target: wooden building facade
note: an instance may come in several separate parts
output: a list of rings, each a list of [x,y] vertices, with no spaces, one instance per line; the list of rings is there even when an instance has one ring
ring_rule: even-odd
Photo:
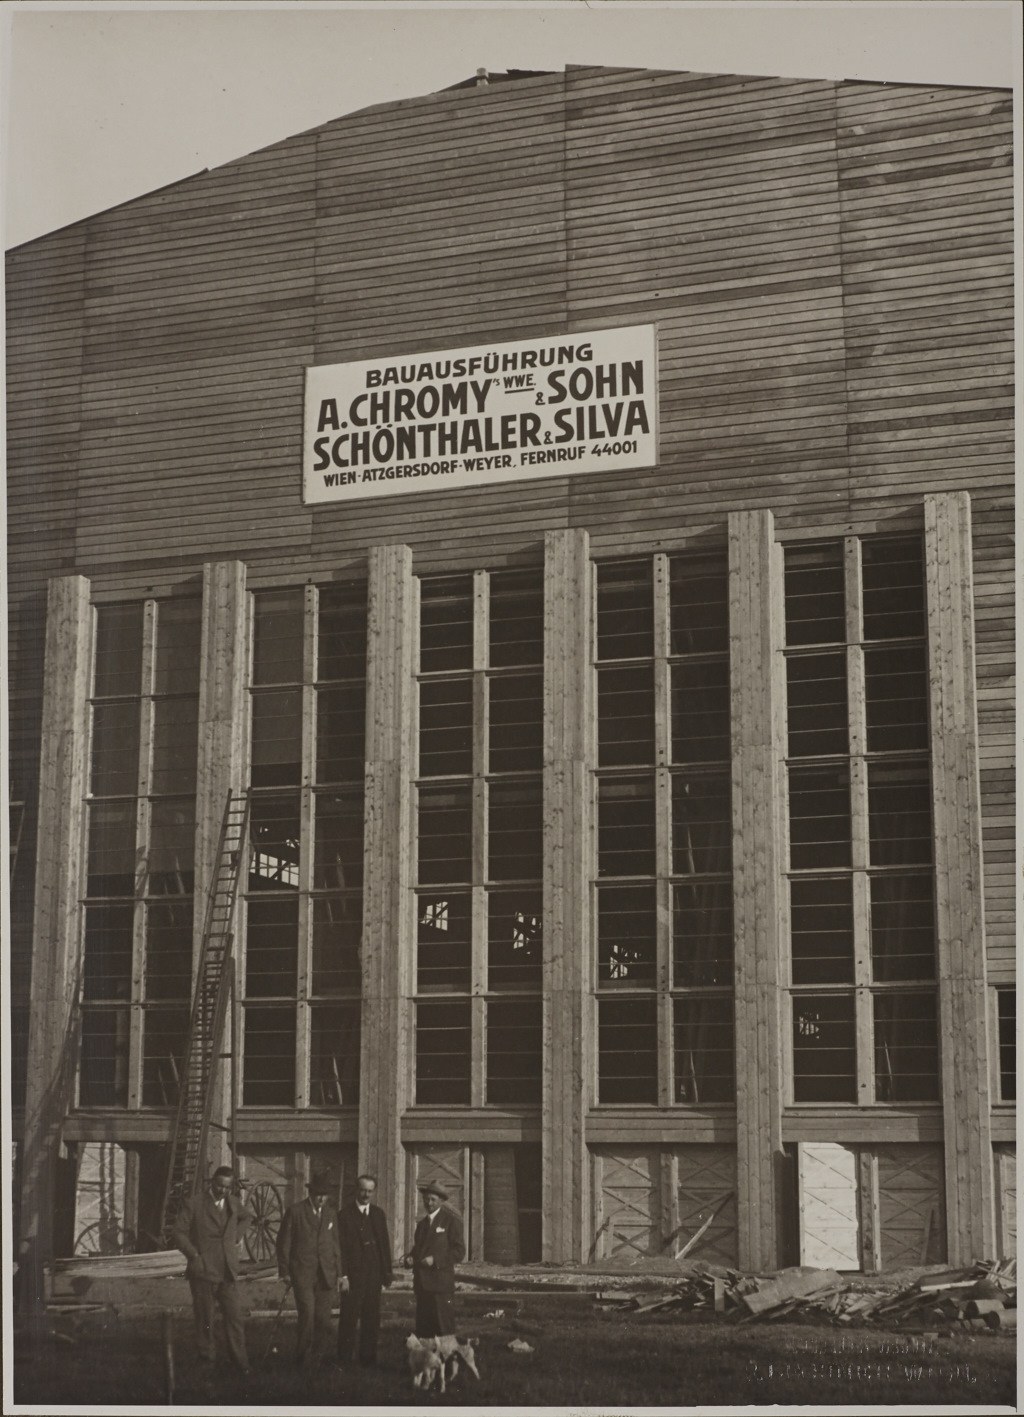
[[[585,68],[506,76],[356,113],[26,244],[8,256],[11,728],[13,1097],[23,1239],[67,1253],[90,1210],[99,1154],[115,1156],[118,1244],[153,1234],[218,832],[229,792],[249,794],[252,850],[237,905],[236,988],[210,1152],[291,1199],[316,1161],[375,1171],[400,1244],[411,1234],[417,1181],[441,1177],[466,1215],[471,1257],[501,1262],[680,1252],[757,1269],[798,1261],[869,1270],[1014,1253],[1012,178],[1010,94],[1000,91]],[[656,326],[660,452],[654,466],[421,489],[309,506],[300,493],[306,368],[529,339],[561,346],[592,331]]]

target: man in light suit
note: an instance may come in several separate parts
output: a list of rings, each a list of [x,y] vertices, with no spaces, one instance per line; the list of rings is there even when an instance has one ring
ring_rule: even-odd
[[[334,1181],[329,1172],[318,1171],[310,1178],[308,1198],[291,1206],[285,1213],[276,1242],[279,1276],[291,1282],[296,1302],[298,1316],[296,1350],[296,1362],[303,1366],[325,1359],[332,1346],[331,1313],[341,1274],[338,1214],[329,1198]]]
[[[252,1221],[251,1214],[233,1193],[234,1174],[230,1167],[222,1166],[214,1172],[209,1187],[196,1194],[182,1206],[172,1225],[172,1243],[187,1256],[187,1275],[192,1295],[200,1357],[209,1362],[215,1359],[213,1328],[214,1299],[218,1303],[223,1317],[226,1343],[231,1360],[245,1375],[249,1373],[242,1308],[238,1290],[238,1242]]]
[[[384,1211],[372,1202],[377,1187],[375,1176],[364,1174],[357,1178],[357,1199],[342,1207],[339,1213],[343,1273],[341,1283],[338,1338],[338,1361],[343,1368],[352,1362],[357,1329],[359,1333],[358,1360],[362,1367],[376,1366],[378,1337],[380,1325],[380,1298],[382,1287],[389,1287],[393,1279],[391,1245]]]
[[[447,1192],[435,1181],[420,1187],[426,1211],[416,1226],[412,1254],[405,1259],[412,1262],[414,1291],[416,1298],[416,1335],[422,1338],[455,1333],[454,1293],[455,1289],[455,1266],[465,1258],[465,1248],[462,1220],[458,1214],[444,1203],[449,1199]]]

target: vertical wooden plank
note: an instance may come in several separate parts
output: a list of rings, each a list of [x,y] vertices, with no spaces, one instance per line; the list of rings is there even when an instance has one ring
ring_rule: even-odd
[[[735,944],[737,1111],[737,1168],[740,1265],[758,1270],[779,1263],[780,1174],[782,1159],[782,1100],[780,992],[784,921],[782,797],[783,714],[781,568],[770,511],[751,511],[729,515],[730,647],[733,849]]]
[[[414,713],[416,625],[415,590],[410,549],[402,544],[371,547],[369,554],[362,984],[361,1070],[359,1126],[360,1165],[377,1175],[380,1203],[388,1214],[398,1216],[407,1210],[402,1170],[401,1115],[412,1099],[412,1025],[410,1015],[415,957],[414,878],[414,834],[411,782],[415,748]]]
[[[78,982],[81,934],[79,901],[84,892],[86,814],[82,806],[87,786],[88,726],[92,629],[89,581],[79,575],[52,580],[48,586],[41,736],[37,854],[24,1133],[23,1138],[20,1264],[25,1266],[30,1280],[25,1289],[35,1310],[43,1309],[42,1266],[52,1259],[55,1176],[64,1114],[71,1101],[70,1086],[76,1061],[65,1048]]]
[[[937,951],[942,1091],[945,1138],[945,1175],[949,1262],[957,1266],[994,1254],[996,1244],[989,1081],[985,945],[982,888],[981,817],[975,677],[970,497],[966,491],[925,497],[926,561],[934,838],[935,843]]]
[[[229,792],[241,793],[246,781],[248,726],[248,613],[245,564],[239,561],[223,561],[204,565],[197,761],[193,975],[195,981],[206,914],[207,899],[215,877],[217,847]],[[232,1094],[231,1069],[225,1065],[216,1074],[207,1155],[209,1169],[232,1162],[229,1149]],[[244,952],[237,937],[241,915],[236,906],[234,955],[237,960]],[[238,889],[246,888],[243,869]]]
[[[595,1044],[590,1003],[591,905],[590,901],[593,740],[593,671],[591,661],[589,539],[584,530],[559,530],[545,534],[544,790],[544,885],[543,1212],[542,1258],[549,1261],[585,1260],[592,1240],[584,1127],[586,1112],[592,1101]]]

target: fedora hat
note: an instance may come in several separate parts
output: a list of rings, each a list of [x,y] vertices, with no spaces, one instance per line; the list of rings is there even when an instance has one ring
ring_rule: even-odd
[[[432,1182],[423,1183],[418,1186],[419,1192],[424,1195],[429,1193],[437,1196],[443,1201],[448,1201],[449,1197],[448,1192],[439,1183],[431,1181]]]
[[[315,1193],[328,1194],[334,1187],[334,1178],[331,1172],[327,1170],[321,1169],[312,1173],[307,1187]]]

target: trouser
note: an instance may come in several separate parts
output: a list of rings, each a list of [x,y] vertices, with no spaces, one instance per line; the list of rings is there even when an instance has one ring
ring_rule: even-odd
[[[297,1309],[296,1361],[301,1364],[321,1359],[331,1349],[331,1319],[335,1290],[319,1279],[298,1281],[293,1277],[292,1283]]]
[[[212,1361],[216,1357],[213,1330],[214,1304],[215,1298],[219,1305],[223,1319],[226,1344],[231,1359],[240,1369],[248,1369],[243,1312],[237,1282],[230,1276],[221,1281],[210,1281],[193,1277],[189,1278],[193,1303],[198,1345],[201,1356]]]
[[[357,1327],[359,1332],[358,1361],[366,1366],[376,1362],[378,1337],[380,1322],[380,1302],[381,1290],[379,1285],[368,1285],[360,1288],[340,1292],[339,1301],[338,1356],[342,1365],[352,1361],[354,1351]]]
[[[454,1296],[449,1293],[441,1293],[417,1291],[415,1328],[417,1337],[422,1338],[453,1334],[455,1330],[455,1313]]]

